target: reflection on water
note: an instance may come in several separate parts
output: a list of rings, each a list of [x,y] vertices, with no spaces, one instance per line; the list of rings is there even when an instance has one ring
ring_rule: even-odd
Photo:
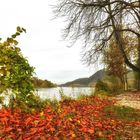
[[[80,96],[81,95],[89,95],[94,92],[94,88],[84,87],[70,88],[72,87],[58,87],[56,88],[43,88],[37,89],[36,94],[37,92],[37,95],[41,97],[43,99],[49,99],[53,100],[54,99],[59,100],[61,99],[60,94],[61,93],[62,93],[67,96],[69,97],[76,98]]]

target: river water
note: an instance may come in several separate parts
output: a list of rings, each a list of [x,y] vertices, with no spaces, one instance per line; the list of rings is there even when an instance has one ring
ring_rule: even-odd
[[[89,95],[94,93],[94,88],[84,87],[76,87],[78,88],[74,87],[75,88],[67,87],[58,87],[54,88],[40,88],[36,90],[36,94],[42,98],[42,99],[46,99],[55,100],[53,99],[60,100],[61,98],[61,94],[63,94],[67,96],[68,97],[75,98],[75,99],[79,97],[81,95]]]
[[[58,87],[54,88],[40,88],[36,89],[36,90],[35,94],[39,96],[42,99],[59,100],[57,101],[61,100],[61,94],[68,96],[66,97],[70,97],[74,99],[75,99],[82,95],[89,95],[94,93],[94,88],[86,87],[73,87],[75,88],[67,87]],[[4,103],[6,105],[8,105],[9,101],[9,96],[7,95],[5,96],[4,94],[5,98]],[[3,96],[2,93],[1,96]],[[1,109],[1,104],[0,107]]]

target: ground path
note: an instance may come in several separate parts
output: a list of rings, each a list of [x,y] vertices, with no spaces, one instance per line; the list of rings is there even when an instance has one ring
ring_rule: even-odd
[[[117,101],[116,104],[117,105],[122,106],[126,106],[131,107],[135,109],[139,109],[140,111],[140,92],[126,92],[128,93],[121,94],[114,97],[112,98],[115,99]]]
[[[134,92],[135,91],[131,92],[127,92],[110,98],[117,100],[116,101],[115,105],[119,106],[123,106],[130,107],[134,109],[137,109],[136,113],[137,112],[139,114],[138,112],[140,111],[140,91],[138,92]],[[124,131],[123,129],[124,134],[124,138],[122,135],[121,139],[128,140],[140,140],[140,126],[140,122],[138,121],[137,121],[139,124],[138,126],[129,125],[130,122],[127,124],[124,125]]]

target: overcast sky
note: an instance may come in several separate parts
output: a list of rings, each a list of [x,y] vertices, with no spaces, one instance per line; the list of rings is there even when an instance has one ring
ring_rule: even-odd
[[[19,42],[19,46],[23,52],[24,56],[28,58],[30,64],[35,67],[36,76],[43,79],[47,79],[57,83],[62,83],[73,80],[77,78],[83,77],[87,77],[91,75],[99,69],[99,66],[94,68],[95,67],[88,67],[82,64],[80,60],[81,59],[80,52],[81,50],[80,45],[75,46],[71,48],[66,47],[69,43],[63,41],[61,36],[62,34],[62,30],[65,25],[61,19],[51,20],[53,16],[52,11],[51,5],[56,4],[55,1],[57,0],[1,0],[1,6],[0,11],[1,15],[0,30],[0,37],[4,39],[4,38],[9,36],[15,32],[17,26],[23,27],[27,30],[27,34],[23,34],[17,39]]]

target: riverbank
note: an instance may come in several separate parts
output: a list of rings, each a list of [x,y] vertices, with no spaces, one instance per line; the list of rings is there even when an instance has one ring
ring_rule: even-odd
[[[9,108],[5,109],[4,108],[0,110],[0,140],[13,140],[17,139],[20,140],[24,139],[29,140],[31,139],[36,140],[61,140],[59,139],[66,140],[83,140],[81,139],[89,140],[93,139],[97,140],[111,140],[128,139],[133,140],[131,139],[139,140],[140,134],[140,110],[136,110],[128,107],[116,106],[117,101],[116,98],[101,98],[94,96],[85,96],[78,100],[74,100],[68,99],[58,102],[53,102],[40,111],[33,111],[29,113],[24,112],[17,108],[12,112]]]

